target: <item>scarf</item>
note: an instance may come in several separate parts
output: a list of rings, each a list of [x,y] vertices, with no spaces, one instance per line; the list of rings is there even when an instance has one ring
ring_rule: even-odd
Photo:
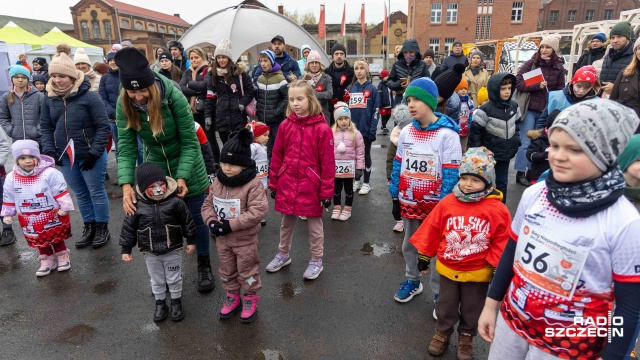
[[[148,111],[148,103],[142,104],[139,103],[135,101],[133,101],[132,104],[135,109],[142,112],[147,113]]]
[[[189,103],[193,114],[198,114],[202,113],[197,109],[199,108],[204,109],[204,105],[203,104],[201,105],[197,103],[200,101],[197,96],[192,96],[190,97],[189,98]],[[208,65],[204,64],[202,65],[196,69],[192,67],[192,73],[191,77],[192,77],[191,81],[197,81],[197,77],[198,73],[203,72],[203,68],[205,71],[207,66]]]
[[[255,164],[246,168],[236,176],[230,177],[226,176],[220,168],[216,173],[216,178],[222,185],[233,188],[242,186],[246,184],[256,177],[257,173],[257,169]]]
[[[310,78],[307,82],[310,83],[311,86],[314,87],[317,85],[321,78],[323,73],[322,71],[318,71],[317,73],[313,73],[309,71],[309,72],[306,73],[309,74]]]
[[[416,58],[416,55],[412,55],[404,54],[403,56],[405,61],[408,67]]]
[[[430,77],[432,76],[435,71],[437,67],[435,63],[436,62],[432,62],[431,66],[429,66],[428,71],[430,75]]]
[[[65,98],[71,91],[74,88],[76,79],[67,88],[61,89],[60,89],[52,80],[50,84],[51,86],[51,90],[57,95],[63,98]]]
[[[223,77],[228,73],[227,69],[221,68],[217,68],[217,76]]]
[[[546,184],[549,190],[547,194],[547,198],[552,205],[559,211],[566,216],[573,218],[581,218],[593,215],[606,209],[615,203],[624,193],[625,182],[623,173],[616,163],[598,178],[576,183],[562,183],[555,180],[551,169],[546,179]]]
[[[469,68],[474,76],[478,74],[480,72],[481,68],[480,66],[476,67],[474,67],[470,66]]]
[[[87,77],[92,80],[94,79],[96,75],[93,69],[90,69],[90,70],[84,73],[86,77]]]
[[[494,192],[494,188],[490,186],[486,186],[485,189],[475,192],[467,194],[463,192],[460,188],[459,183],[457,183],[453,190],[454,195],[459,201],[468,203],[481,201],[489,195]]]

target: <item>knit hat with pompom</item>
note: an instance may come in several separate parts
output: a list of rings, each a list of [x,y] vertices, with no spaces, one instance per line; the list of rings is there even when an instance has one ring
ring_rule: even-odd
[[[76,69],[74,61],[70,57],[71,49],[69,45],[65,44],[59,44],[56,48],[56,53],[54,57],[49,65],[49,74],[59,74],[69,76],[70,78],[77,79],[81,77],[82,72]]]
[[[244,128],[226,142],[220,152],[220,162],[235,165],[241,166],[246,168],[251,167],[255,167],[255,162],[251,157],[251,145],[253,142],[253,135],[249,129]]]

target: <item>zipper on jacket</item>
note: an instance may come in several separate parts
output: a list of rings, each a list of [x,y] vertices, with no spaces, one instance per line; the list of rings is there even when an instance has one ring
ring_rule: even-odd
[[[23,96],[23,98],[23,99],[20,99],[21,103],[22,120],[23,124],[23,139],[26,139],[26,129],[25,124],[24,107],[24,101],[23,101],[25,93]]]
[[[265,123],[267,123],[266,113],[267,105],[268,86],[269,79],[269,73],[267,73],[265,74],[266,82],[265,88],[264,105],[263,118],[265,119]]]
[[[158,141],[156,137],[154,135],[154,138],[159,145],[161,146],[163,155],[165,159],[167,166],[167,167],[169,174],[170,177],[173,177],[170,167],[169,161],[167,157],[165,152],[164,145]]]
[[[68,144],[69,140],[67,124],[67,110],[66,99],[63,98],[64,112],[64,124],[66,137],[66,141]]]
[[[86,142],[87,142],[88,146],[91,147],[91,144],[87,135],[85,131],[85,129],[83,129],[82,131]]]

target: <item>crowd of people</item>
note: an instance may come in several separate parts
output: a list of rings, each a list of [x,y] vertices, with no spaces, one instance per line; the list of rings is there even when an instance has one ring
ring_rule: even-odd
[[[544,36],[535,55],[521,66],[517,75],[487,72],[482,51],[465,54],[457,41],[439,68],[430,49],[421,54],[418,40],[405,40],[391,69],[381,71],[379,84],[375,86],[365,58],[348,63],[346,46],[336,43],[330,51],[331,65],[322,64],[320,50],[303,44],[299,61],[289,56],[284,36],[274,35],[271,48],[260,51],[255,73],[232,57],[232,42],[224,38],[210,55],[198,46],[186,49],[176,40],[156,50],[153,64],[129,41],[114,45],[103,64],[92,64],[84,51],[61,44],[50,63],[39,57],[29,66],[24,57],[8,69],[13,88],[0,99],[0,160],[4,165],[10,153],[16,162],[12,172],[0,167],[3,194],[1,247],[14,243],[13,217],[17,217],[28,245],[39,250],[38,277],[71,269],[69,212],[75,210],[68,187],[76,199],[84,226],[75,248],[101,248],[109,242],[109,202],[105,189],[108,153],[115,143],[117,183],[122,188],[125,219],[118,235],[122,261],[131,261],[134,246],[143,252],[155,301],[153,321],[183,320],[181,262],[184,254],[197,254],[199,292],[213,291],[216,283],[211,266],[211,240],[220,261],[219,278],[226,295],[219,317],[227,320],[240,311],[240,322],[250,323],[256,318],[261,286],[258,245],[271,197],[276,211],[282,214],[278,250],[264,270],[273,274],[290,264],[294,229],[298,219],[307,223],[310,257],[303,279],[316,280],[323,271],[324,233],[323,212],[331,210],[331,220],[348,221],[358,208],[354,194],[367,195],[376,184],[372,184],[372,144],[388,134],[387,184],[394,231],[404,233],[405,280],[393,298],[404,304],[423,292],[422,274],[428,274],[435,305],[436,330],[427,350],[436,357],[445,353],[457,323],[457,359],[474,358],[473,338],[479,334],[492,343],[489,358],[553,358],[618,359],[630,355],[639,331],[640,249],[635,240],[640,230],[640,40],[634,40],[630,23],[615,24],[609,35],[595,34],[571,79],[566,79],[557,36]],[[623,320],[624,335],[611,339],[582,336],[555,338],[546,332],[547,327],[574,329],[574,317],[605,317],[612,312]],[[513,159],[517,185],[527,186],[513,219],[505,205],[510,165]],[[532,83],[526,73],[539,69],[544,79]]]

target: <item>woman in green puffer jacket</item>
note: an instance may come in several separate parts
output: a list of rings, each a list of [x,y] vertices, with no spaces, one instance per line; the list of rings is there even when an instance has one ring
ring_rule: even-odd
[[[123,88],[116,107],[116,123],[118,130],[118,183],[122,186],[124,211],[131,216],[135,212],[136,195],[133,187],[137,153],[137,134],[142,138],[144,161],[154,163],[162,167],[166,175],[175,179],[178,185],[177,196],[183,199],[189,209],[196,224],[196,248],[198,256],[198,291],[211,291],[215,286],[212,275],[209,257],[209,234],[200,210],[204,201],[204,192],[210,186],[199,142],[196,136],[194,121],[190,106],[180,89],[174,85],[172,81],[150,70],[147,58],[136,48],[126,48],[116,53],[115,61],[119,68],[120,81]]]

